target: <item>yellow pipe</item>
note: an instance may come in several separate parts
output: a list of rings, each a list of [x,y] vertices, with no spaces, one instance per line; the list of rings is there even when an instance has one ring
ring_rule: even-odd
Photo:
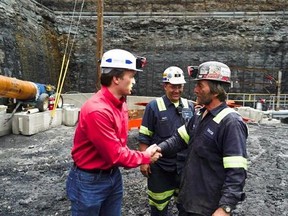
[[[25,100],[34,99],[37,93],[37,85],[32,82],[28,81],[24,81],[14,78],[4,76],[0,75],[0,97],[11,98],[13,98],[21,100]]]

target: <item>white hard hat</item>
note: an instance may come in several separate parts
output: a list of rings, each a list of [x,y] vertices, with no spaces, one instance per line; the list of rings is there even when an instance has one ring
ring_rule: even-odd
[[[195,80],[206,80],[217,81],[226,83],[230,83],[231,82],[230,77],[231,79],[231,73],[230,69],[227,65],[220,62],[214,61],[203,62],[199,67],[188,66],[188,72],[191,77],[195,77],[194,81]],[[197,68],[196,70],[194,69]]]
[[[104,53],[101,62],[100,66],[102,69],[105,68],[118,68],[131,70],[138,71],[142,71],[141,69],[144,65],[146,63],[146,59],[142,57],[136,57],[131,53],[125,50],[119,49],[113,49]]]
[[[186,82],[184,76],[184,74],[181,68],[175,66],[171,66],[166,69],[163,74],[163,82],[167,83],[176,84],[185,84]]]

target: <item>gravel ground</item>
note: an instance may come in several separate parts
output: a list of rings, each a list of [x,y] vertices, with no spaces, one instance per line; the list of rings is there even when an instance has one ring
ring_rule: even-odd
[[[9,215],[18,216],[61,215],[65,216],[70,214],[69,209],[70,205],[65,193],[65,183],[67,174],[71,163],[70,152],[74,131],[74,127],[60,126],[31,136],[13,135],[8,135],[0,138],[0,198],[1,202],[0,209],[0,215],[6,216]],[[249,124],[250,133],[247,145],[249,157],[249,167],[247,183],[245,187],[247,198],[237,209],[234,215],[239,216],[269,216],[274,215],[281,216],[288,215],[288,145],[287,141],[288,133],[288,125],[286,124],[267,122],[267,124]],[[146,192],[146,180],[141,174],[138,167],[135,169],[122,169],[125,190],[124,188],[123,216],[130,216],[137,215],[145,216],[149,215]],[[136,147],[136,139],[138,131],[134,130],[129,132],[129,147],[135,149]],[[176,208],[172,205],[170,209],[172,215],[177,215]]]

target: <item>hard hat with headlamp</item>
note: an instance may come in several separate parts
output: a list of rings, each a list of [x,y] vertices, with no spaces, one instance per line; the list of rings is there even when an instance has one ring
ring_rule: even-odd
[[[143,68],[146,63],[146,58],[142,57],[137,57],[135,56],[131,53],[125,50],[119,49],[113,49],[104,53],[102,57],[100,66],[102,69],[107,68],[115,68],[131,70],[138,71],[142,71],[141,69]]]
[[[184,74],[181,68],[175,66],[171,66],[166,69],[163,74],[163,79],[162,79],[164,83],[177,84],[185,84],[186,82],[184,76]]]
[[[214,61],[203,62],[199,67],[192,66],[188,66],[188,75],[196,79],[193,80],[206,80],[217,81],[225,83],[229,83],[231,82],[230,77],[231,79],[231,73],[230,69],[227,65],[220,62]]]

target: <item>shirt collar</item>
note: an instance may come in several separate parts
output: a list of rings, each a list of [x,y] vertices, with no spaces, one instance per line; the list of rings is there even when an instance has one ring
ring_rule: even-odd
[[[169,98],[168,99],[167,95],[164,95],[163,97],[164,103],[165,103],[167,107],[171,105],[175,106],[173,102],[171,102]],[[180,106],[184,107],[182,101],[180,97],[179,101],[179,105],[177,106],[182,105]]]
[[[102,94],[104,95],[106,99],[110,101],[115,107],[120,108],[121,108],[124,102],[126,102],[126,97],[122,97],[121,99],[116,98],[108,89],[106,86],[102,86],[101,89]]]
[[[210,113],[214,116],[215,116],[221,111],[225,108],[228,107],[226,103],[227,102],[222,102],[220,105],[215,108],[211,110],[210,109]]]

